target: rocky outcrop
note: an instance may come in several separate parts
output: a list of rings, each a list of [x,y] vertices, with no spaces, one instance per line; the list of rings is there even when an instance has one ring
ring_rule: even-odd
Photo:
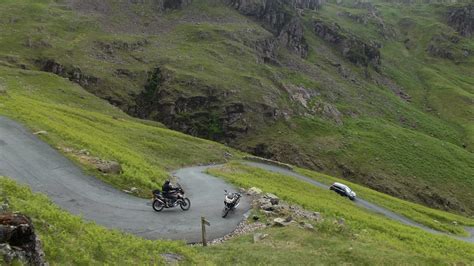
[[[192,0],[162,0],[160,4],[160,8],[163,10],[166,10],[171,9],[169,10],[181,9],[187,6],[192,3]],[[159,0],[158,2],[160,2]]]
[[[144,91],[136,97],[137,106],[134,114],[139,117],[159,121],[163,123],[170,128],[192,135],[220,141],[229,141],[247,132],[249,128],[249,124],[246,118],[246,113],[255,111],[249,109],[244,103],[225,100],[230,96],[229,92],[224,92],[214,89],[195,80],[189,81],[183,81],[179,84],[175,84],[171,74],[167,73],[158,67],[151,73]],[[183,93],[174,89],[175,85],[184,86],[192,86],[194,94],[189,94]],[[274,111],[263,108],[256,107],[260,114],[264,115],[268,114],[272,117]]]
[[[290,5],[295,8],[302,9],[308,9],[315,10],[320,8],[326,1],[324,0],[289,0],[289,5]]]
[[[119,8],[123,10],[132,10],[134,5],[144,5],[148,6],[154,10],[160,12],[164,11],[169,10],[181,9],[192,3],[192,0],[130,0],[115,2],[111,1],[79,0],[69,0],[69,5],[74,9],[83,12],[95,12],[105,14],[111,13],[114,8]]]
[[[304,30],[298,15],[297,9],[318,9],[323,4],[324,0],[227,0],[228,4],[235,8],[241,13],[247,16],[249,16],[261,22],[266,29],[273,33],[278,44],[285,47],[302,57],[306,57],[308,52],[308,46],[304,37]],[[265,56],[268,58],[272,58],[274,56]],[[276,42],[269,42],[273,45]],[[266,49],[267,51],[271,49]]]
[[[0,255],[3,255],[3,258],[6,263],[11,263],[14,261],[19,261],[31,265],[48,265],[45,260],[45,255],[41,247],[41,244],[39,239],[35,232],[34,227],[31,221],[27,216],[19,214],[6,213],[4,214],[0,214]]]
[[[83,73],[79,67],[73,67],[65,66],[61,64],[53,59],[40,59],[35,62],[39,66],[41,71],[49,72],[69,79],[69,80],[78,84],[85,88],[96,85],[99,81],[98,77],[91,76]]]
[[[460,35],[467,37],[472,37],[474,34],[474,3],[466,6],[462,7],[453,8],[448,11],[447,20],[449,25],[455,29]]]
[[[284,26],[279,35],[278,39],[281,44],[286,47],[291,51],[303,58],[306,58],[308,53],[309,48],[304,36],[304,30],[300,20],[295,18],[291,20],[288,24]]]
[[[439,57],[447,59],[454,60],[455,58],[455,51],[453,45],[459,42],[459,38],[456,36],[448,36],[444,34],[440,34],[433,36],[433,37],[430,41],[426,50],[431,56]]]
[[[381,63],[380,45],[373,42],[366,42],[361,40],[357,37],[343,31],[343,29],[337,24],[329,24],[321,20],[313,20],[313,28],[316,35],[328,42],[334,45],[335,48],[346,58],[351,62],[357,65],[368,67],[369,66],[374,66],[377,70]]]
[[[394,29],[386,24],[382,18],[379,11],[373,6],[369,5],[366,9],[368,10],[367,13],[359,13],[361,14],[356,13],[356,14],[346,11],[338,13],[338,16],[345,17],[355,22],[360,24],[367,25],[371,24],[375,26],[379,34],[386,39],[393,38],[396,34]]]

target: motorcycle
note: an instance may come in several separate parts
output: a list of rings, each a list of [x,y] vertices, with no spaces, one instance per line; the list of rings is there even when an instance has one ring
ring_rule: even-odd
[[[158,212],[162,211],[165,208],[173,208],[178,206],[179,205],[182,210],[185,211],[189,210],[191,205],[190,199],[185,196],[185,192],[179,184],[177,184],[177,188],[175,189],[173,193],[176,193],[176,200],[172,201],[174,200],[167,198],[163,195],[162,191],[158,190],[158,189],[153,191],[153,201],[152,206],[155,211]]]
[[[225,191],[225,197],[224,204],[225,206],[222,212],[222,218],[225,218],[231,210],[233,210],[239,206],[242,195],[239,193],[229,193],[226,189]]]

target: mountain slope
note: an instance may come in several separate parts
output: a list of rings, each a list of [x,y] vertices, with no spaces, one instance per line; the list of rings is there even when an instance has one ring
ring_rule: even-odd
[[[472,215],[474,204],[473,131],[472,60],[473,40],[454,31],[457,21],[470,20],[461,14],[450,20],[449,15],[458,7],[444,4],[415,4],[405,5],[377,1],[372,4],[343,1],[339,4],[309,1],[225,1],[209,0],[181,1],[179,5],[168,5],[163,1],[120,2],[104,1],[99,4],[94,1],[35,2],[25,1],[2,1],[2,30],[0,61],[4,66],[48,71],[72,80],[94,94],[116,105],[134,116],[160,121],[170,128],[194,135],[221,141],[243,150],[343,177],[393,195],[431,206]]]

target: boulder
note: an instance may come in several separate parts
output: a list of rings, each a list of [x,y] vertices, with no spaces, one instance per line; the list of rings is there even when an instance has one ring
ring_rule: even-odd
[[[269,199],[270,203],[273,205],[278,205],[279,203],[279,198],[275,195],[271,193],[267,193],[265,196],[265,198]]]
[[[103,161],[97,165],[97,168],[100,172],[108,174],[120,174],[122,173],[122,169],[121,165],[117,162],[113,161]]]
[[[275,218],[273,221],[273,226],[280,227],[288,226],[293,223],[295,222],[291,216],[286,217],[288,218]]]
[[[4,213],[8,212],[9,208],[9,206],[8,202],[3,202],[0,208],[0,213]]]
[[[265,204],[260,207],[262,210],[269,211],[274,211],[273,205],[270,203],[266,204]]]
[[[254,187],[253,187],[248,190],[248,194],[253,195],[257,195],[262,194],[263,191],[261,189]]]
[[[343,218],[338,218],[336,222],[336,224],[342,227],[345,226],[345,219]]]
[[[313,225],[308,223],[304,223],[302,226],[304,229],[312,231],[314,230],[314,226]]]
[[[7,91],[5,87],[3,87],[0,83],[0,95],[4,95],[7,94]]]
[[[318,212],[313,212],[310,219],[318,221],[322,220],[322,217],[320,213]]]
[[[181,255],[176,254],[172,253],[164,253],[166,254],[161,254],[161,257],[165,260],[166,264],[177,264],[185,258]]]
[[[259,233],[255,233],[253,237],[254,244],[255,243],[259,242],[261,241],[267,237],[269,235],[267,234]]]
[[[27,265],[48,265],[45,261],[45,255],[41,247],[41,244],[39,239],[35,232],[32,222],[28,217],[21,214],[16,214],[8,213],[6,214],[0,214],[0,255],[3,255],[3,259],[7,264],[11,263],[15,260],[18,260]]]
[[[285,220],[284,218],[275,218],[273,221],[273,226],[275,226],[284,227],[288,225],[288,224]]]
[[[47,135],[48,134],[47,131],[41,130],[42,131],[38,131],[32,134],[36,135]]]

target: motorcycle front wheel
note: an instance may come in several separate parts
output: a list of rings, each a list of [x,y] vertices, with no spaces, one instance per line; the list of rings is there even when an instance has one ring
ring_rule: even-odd
[[[157,200],[154,200],[152,206],[155,211],[158,212],[162,211],[164,207],[164,205],[161,201]]]
[[[225,218],[228,214],[230,210],[229,208],[225,207],[222,212],[222,218]]]
[[[189,210],[191,206],[191,202],[190,202],[189,198],[185,198],[180,202],[180,206],[183,211],[185,211]]]

